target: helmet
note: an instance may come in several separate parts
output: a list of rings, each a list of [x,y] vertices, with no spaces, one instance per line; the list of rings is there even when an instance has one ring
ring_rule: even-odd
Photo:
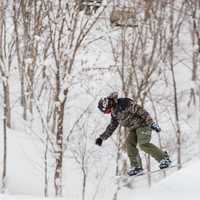
[[[100,110],[102,112],[106,114],[112,113],[111,112],[111,108],[112,108],[114,104],[113,99],[106,97],[105,98],[101,98],[98,103],[98,107]]]

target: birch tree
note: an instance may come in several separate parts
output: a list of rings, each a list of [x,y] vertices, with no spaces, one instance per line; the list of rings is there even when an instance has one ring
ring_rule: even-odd
[[[3,136],[4,141],[3,156],[3,163],[2,184],[2,191],[4,191],[6,187],[7,165],[7,127],[11,129],[11,115],[10,94],[10,82],[9,77],[10,79],[11,66],[13,58],[14,46],[14,42],[12,38],[13,33],[8,20],[6,20],[9,14],[9,6],[8,2],[1,1],[0,4],[0,74],[3,90],[3,132],[4,138]]]
[[[67,127],[67,124],[64,125],[65,111],[65,107],[72,79],[72,74],[75,69],[74,63],[77,55],[81,48],[82,44],[102,14],[105,8],[100,9],[97,13],[90,17],[86,17],[83,13],[79,11],[78,4],[74,4],[73,1],[69,1],[67,4],[66,1],[58,1],[50,2],[44,0],[43,3],[47,12],[48,29],[50,41],[51,52],[54,64],[52,67],[52,72],[53,72],[51,80],[54,86],[53,90],[54,92],[53,96],[54,102],[54,106],[53,125],[52,129],[55,134],[56,140],[56,164],[55,169],[54,180],[55,192],[57,196],[62,196],[62,172],[63,160],[64,148],[63,150],[64,142],[64,126]]]

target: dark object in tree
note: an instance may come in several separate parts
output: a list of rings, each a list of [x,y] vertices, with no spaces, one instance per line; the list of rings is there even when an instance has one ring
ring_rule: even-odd
[[[102,3],[102,0],[78,0],[79,11],[85,11],[85,14],[88,15],[92,15],[93,13],[97,13],[96,12],[100,7]]]
[[[144,0],[145,4],[145,12],[144,10],[145,14],[144,12],[145,16],[145,21],[150,18],[151,14],[150,10],[152,9],[153,1],[154,0]]]
[[[133,9],[131,8],[123,9],[125,8],[114,8],[111,13],[110,18],[110,22],[112,26],[116,26],[125,27],[125,26],[130,27],[136,27],[137,25],[135,23],[135,13]]]

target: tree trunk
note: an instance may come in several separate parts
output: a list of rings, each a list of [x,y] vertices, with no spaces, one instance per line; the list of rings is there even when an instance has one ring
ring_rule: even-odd
[[[32,42],[31,39],[31,17],[32,1],[27,1],[29,2],[23,1],[22,1],[21,5],[21,9],[23,20],[23,46],[24,44],[23,52],[23,59],[21,68],[22,67],[23,68],[21,76],[21,84],[22,96],[23,116],[24,120],[27,120],[27,113],[28,109],[31,113],[32,111],[32,98],[31,100],[32,94],[32,73],[31,75],[32,69],[32,54],[31,49],[33,40]]]
[[[192,81],[196,82],[197,78],[198,64],[199,51],[195,48],[198,46],[199,37],[198,27],[198,23],[196,14],[197,8],[197,2],[194,6],[194,8],[192,14],[193,29],[191,33],[192,39],[193,52],[192,59],[193,66],[192,71]],[[196,99],[195,88],[191,88],[190,97],[190,99],[188,103],[188,107],[193,101],[194,106],[196,103]]]
[[[55,171],[54,180],[55,190],[56,196],[62,196],[62,175],[63,157],[63,128],[64,110],[64,102],[59,105],[58,104],[57,117],[57,125],[56,142],[57,146],[56,159],[56,167]]]
[[[199,97],[199,121],[198,134],[198,139],[199,143],[198,141],[199,147],[199,159],[200,157],[200,84],[198,89],[199,91],[199,95],[198,93]]]
[[[148,186],[151,187],[152,183],[152,179],[151,175],[150,171],[151,173],[151,158],[149,154],[147,155],[146,156],[147,169],[148,173],[147,176],[148,182]]]
[[[8,81],[7,79],[3,84],[4,96],[4,115],[6,118],[6,126],[9,128],[11,128],[11,114],[10,99],[10,91]]]
[[[172,77],[173,82],[174,98],[174,104],[175,120],[176,128],[177,146],[177,157],[178,169],[182,168],[181,167],[181,134],[179,118],[178,100],[177,97],[177,87],[175,75],[174,68],[174,24],[173,26],[174,22],[174,1],[172,0],[171,4],[172,4],[171,8],[170,21],[170,29],[171,33],[170,46],[170,66]]]
[[[4,145],[3,152],[3,165],[2,182],[2,192],[4,193],[6,188],[6,184],[7,168],[7,110],[8,112],[7,108],[6,103],[7,105],[6,101],[7,99],[6,95],[7,97],[6,93],[7,89],[6,83],[3,83],[4,97],[3,111],[4,109],[3,125],[4,143],[3,141]]]
[[[117,136],[118,134],[117,141],[117,149],[116,164],[115,175],[118,176],[121,174],[120,171],[120,162],[121,154],[122,146],[121,148],[122,140],[122,130],[120,126]],[[113,200],[117,200],[118,199],[118,195],[120,188],[120,180],[118,180],[117,183],[117,187],[113,197]],[[122,169],[122,173],[124,170],[124,169]],[[125,170],[127,171],[127,170],[126,168]],[[125,167],[127,168],[127,166]]]
[[[46,198],[48,195],[48,144],[49,140],[48,142],[48,136],[46,136],[46,140],[45,151],[44,157],[45,161],[44,168],[45,172],[44,183],[45,183],[44,190],[44,194]]]
[[[87,176],[84,166],[82,168],[83,177],[83,181],[82,194],[82,200],[85,200],[86,186],[87,180]]]

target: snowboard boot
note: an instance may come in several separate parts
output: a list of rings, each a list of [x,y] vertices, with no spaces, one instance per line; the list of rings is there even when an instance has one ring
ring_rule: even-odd
[[[139,167],[133,167],[129,169],[127,173],[129,176],[133,176],[138,175],[136,176],[141,175],[143,174],[143,168]]]
[[[170,166],[172,162],[169,158],[169,156],[167,152],[164,153],[166,153],[166,157],[160,161],[159,167],[160,169],[164,169],[170,167]]]

